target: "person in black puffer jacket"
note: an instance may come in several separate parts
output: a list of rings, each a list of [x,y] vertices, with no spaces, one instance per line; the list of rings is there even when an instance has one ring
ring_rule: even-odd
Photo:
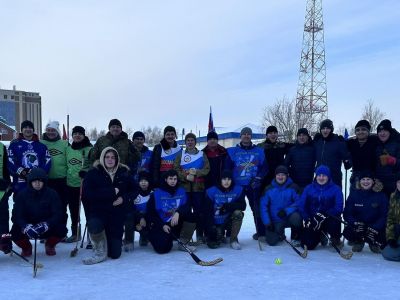
[[[28,184],[26,188],[19,192],[15,200],[15,205],[13,209],[12,217],[13,225],[11,231],[12,238],[15,244],[22,248],[21,256],[28,257],[32,255],[32,246],[29,239],[46,239],[45,246],[46,254],[50,256],[56,255],[55,247],[67,233],[67,229],[63,221],[63,210],[61,201],[56,191],[47,186],[47,176],[45,170],[38,168],[33,168],[28,177]]]

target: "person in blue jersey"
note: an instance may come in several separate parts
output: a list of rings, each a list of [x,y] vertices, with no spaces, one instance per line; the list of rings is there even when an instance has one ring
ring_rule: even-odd
[[[51,165],[51,157],[47,148],[44,144],[40,143],[38,137],[34,132],[34,126],[32,122],[28,120],[26,120],[21,123],[21,132],[18,137],[11,142],[8,151],[8,168],[13,178],[13,191],[15,195],[27,186],[27,177],[31,170],[35,168],[42,168],[47,173],[49,172]]]
[[[196,235],[198,243],[205,243],[205,231],[204,233],[205,225],[205,202],[204,198],[205,184],[205,178],[210,170],[209,162],[206,155],[203,151],[199,151],[196,147],[196,136],[192,133],[188,133],[185,137],[185,144],[186,148],[182,152],[178,153],[174,163],[174,169],[177,171],[180,182],[186,191],[188,198],[193,209],[193,213],[196,219]]]
[[[230,245],[232,249],[240,250],[241,246],[238,240],[238,236],[242,223],[246,206],[245,198],[243,188],[239,185],[235,185],[231,170],[224,170],[221,175],[221,178],[218,185],[209,188],[206,192],[206,196],[207,210],[210,212],[207,214],[207,228],[208,234],[207,245],[213,249],[219,247],[221,242],[225,242],[225,235],[230,238]]]
[[[158,187],[162,182],[163,174],[167,171],[174,168],[174,161],[178,153],[182,151],[181,147],[177,145],[176,140],[176,129],[172,126],[166,126],[164,129],[164,136],[160,143],[155,146],[153,150],[151,161],[151,171],[153,182],[154,187]]]
[[[145,141],[145,137],[144,133],[140,131],[135,131],[132,137],[132,139],[133,145],[140,154],[140,159],[138,163],[138,166],[133,169],[137,169],[137,174],[134,175],[136,175],[140,172],[144,171],[150,173],[151,164],[152,152],[148,147],[144,145]],[[136,181],[138,182],[137,177],[139,176],[134,176],[136,177]]]
[[[293,244],[300,247],[300,235],[303,223],[303,220],[300,214],[297,210],[296,204],[298,200],[298,187],[289,176],[288,169],[282,165],[276,168],[275,173],[275,177],[269,186],[267,186],[260,200],[260,213],[263,224],[266,228],[266,241],[269,245],[274,246],[285,239],[284,229],[288,227],[291,227],[291,237]]]
[[[12,248],[11,238],[9,234],[9,208],[8,199],[12,192],[11,188],[11,184],[10,175],[7,167],[7,163],[8,159],[6,147],[0,141],[0,251],[2,251],[6,254],[10,252]]]
[[[361,252],[366,241],[369,245],[370,250],[375,253],[381,253],[380,245],[384,246],[385,242],[385,232],[389,198],[383,192],[383,185],[378,179],[374,179],[374,175],[371,171],[367,170],[358,173],[360,179],[356,184],[356,188],[351,190],[348,199],[346,200],[345,207],[343,214],[343,218],[349,224],[344,229],[343,234],[346,239],[353,244],[352,249],[353,252]]]
[[[241,131],[240,135],[241,139],[240,143],[233,147],[227,148],[228,154],[225,164],[225,168],[232,170],[235,183],[243,188],[252,210],[256,228],[256,232],[253,236],[254,240],[260,238],[265,241],[265,228],[262,223],[259,213],[259,203],[260,189],[263,178],[268,173],[268,168],[263,149],[252,143],[252,130],[248,127],[244,127]]]
[[[111,147],[105,147],[100,154],[100,159],[93,164],[93,168],[88,171],[83,182],[82,199],[87,202],[88,230],[93,246],[94,251],[92,256],[83,259],[83,263],[88,265],[98,263],[105,260],[109,257],[115,260],[121,256],[122,246],[123,227],[128,205],[134,194],[134,187],[132,178],[128,167],[121,163],[117,150]]]
[[[129,203],[130,207],[125,223],[125,243],[124,248],[125,252],[133,251],[134,247],[134,230],[138,231],[140,235],[139,242],[139,246],[147,246],[148,242],[148,228],[146,218],[147,204],[151,194],[152,194],[152,189],[150,183],[150,175],[147,171],[143,171],[138,173],[138,189],[136,194],[133,198],[131,203]]]
[[[340,187],[333,182],[329,167],[322,165],[315,170],[315,178],[313,182],[305,188],[301,196],[297,205],[305,223],[305,227],[301,239],[301,244],[306,245],[309,250],[315,249],[318,244],[326,245],[326,241],[322,232],[329,235],[332,242],[339,248],[344,247],[340,240],[341,234],[341,229],[340,216],[343,210],[343,195]]]
[[[172,169],[165,172],[163,175],[164,180],[160,187],[155,189],[147,204],[146,220],[149,227],[149,240],[155,251],[160,254],[164,254],[170,252],[173,246],[174,236],[179,237],[183,243],[187,244],[191,239],[195,229],[195,219],[190,210],[190,205],[187,199],[185,189],[179,186],[178,181],[178,175],[176,171]],[[179,245],[179,250],[186,251],[183,247]],[[186,246],[194,251],[196,249],[192,246]]]

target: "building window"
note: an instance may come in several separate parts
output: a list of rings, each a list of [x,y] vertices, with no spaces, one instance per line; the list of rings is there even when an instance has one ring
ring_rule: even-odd
[[[18,101],[19,101],[19,96],[15,96],[15,100]]]
[[[4,99],[7,99],[7,95],[4,95]]]
[[[14,97],[15,96],[11,95],[11,99],[14,99]]]

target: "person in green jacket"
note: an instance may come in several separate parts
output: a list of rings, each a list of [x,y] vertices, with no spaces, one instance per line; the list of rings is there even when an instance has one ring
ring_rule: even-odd
[[[66,181],[67,169],[66,150],[68,146],[68,141],[61,139],[58,121],[50,121],[46,126],[45,132],[44,132],[40,141],[42,144],[46,145],[50,154],[51,158],[51,166],[50,170],[48,174],[48,186],[56,191],[62,202],[63,208],[63,220],[66,227],[68,217],[67,210],[68,200],[66,196]]]
[[[81,187],[82,182],[90,166],[89,155],[92,145],[85,133],[85,129],[81,126],[75,126],[72,130],[72,144],[66,149],[67,163],[67,182],[68,202],[71,221],[71,235],[64,241],[70,243],[75,242],[81,239],[81,234],[78,230],[78,225],[80,221],[80,217],[79,215],[80,209]],[[83,203],[85,215],[88,209],[87,204]]]

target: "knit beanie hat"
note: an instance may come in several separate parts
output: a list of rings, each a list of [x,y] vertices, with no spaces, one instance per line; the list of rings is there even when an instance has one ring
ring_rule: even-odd
[[[110,127],[115,125],[121,127],[122,129],[122,123],[117,119],[113,119],[111,120],[110,121],[108,127],[109,130],[110,128]]]
[[[289,173],[287,167],[283,165],[279,165],[276,169],[275,171],[275,175],[278,174],[282,173],[288,175]]]
[[[276,126],[269,126],[266,130],[266,134],[273,132],[278,132],[278,131]]]
[[[355,128],[363,127],[368,129],[369,132],[371,130],[371,126],[369,122],[366,120],[360,120],[360,122],[359,120],[355,126]]]
[[[322,128],[327,128],[331,129],[331,132],[335,131],[334,130],[333,122],[329,119],[327,119],[323,120],[320,124],[320,130],[324,129]]]
[[[141,138],[145,139],[145,137],[144,133],[140,131],[136,131],[136,133],[135,131],[132,137],[132,141],[133,140],[137,138]]]
[[[359,177],[360,181],[363,178],[369,178],[374,179],[375,177],[372,171],[368,170],[364,170],[360,172]]]
[[[61,135],[60,132],[59,126],[59,122],[57,121],[52,121],[48,123],[45,128],[48,129],[46,128],[51,128],[56,130],[57,131],[59,136]]]
[[[226,169],[222,171],[221,175],[221,179],[230,178],[228,179],[233,179],[233,174],[231,170],[227,169]]]
[[[75,126],[72,130],[72,135],[75,133],[81,133],[79,134],[85,135],[85,129],[81,126]]]
[[[317,168],[315,172],[316,177],[317,176],[322,174],[328,176],[330,179],[331,177],[331,173],[329,167],[325,165],[321,165],[318,167]]]
[[[246,127],[242,128],[242,129],[240,133],[241,136],[247,134],[252,135],[252,129],[249,127]]]
[[[377,132],[382,131],[380,130],[385,130],[391,132],[392,130],[392,128],[391,121],[387,119],[385,119],[381,121],[377,127]]]
[[[299,130],[298,128],[297,135],[298,137],[301,133],[302,134],[309,136],[309,133],[307,129],[305,128],[300,128]]]
[[[218,134],[214,131],[210,131],[209,133],[208,131],[207,137],[207,141],[211,139],[217,139],[218,141]]]
[[[29,121],[30,120],[26,120],[22,122],[21,125],[21,131],[24,128],[28,127],[33,129],[33,131],[35,130],[33,122]]]

